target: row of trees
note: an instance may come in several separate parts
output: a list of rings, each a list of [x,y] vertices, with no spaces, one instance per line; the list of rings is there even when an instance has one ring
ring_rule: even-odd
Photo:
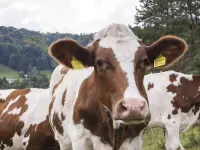
[[[0,78],[0,89],[8,89],[12,88],[16,89],[29,88],[35,87],[33,88],[48,88],[49,86],[49,81],[46,75],[40,71],[35,67],[33,67],[33,68],[28,74],[26,78],[25,75],[23,71],[20,71],[19,73],[21,77],[24,77],[22,78],[21,78],[11,83],[8,82],[4,76],[4,78]]]
[[[139,0],[141,6],[136,8],[137,12],[135,16],[135,23],[139,26],[132,27],[132,29],[143,41],[147,45],[158,39],[160,37],[164,35],[176,35],[186,40],[189,45],[189,51],[180,62],[175,65],[172,69],[186,73],[191,73],[200,74],[200,0]]]

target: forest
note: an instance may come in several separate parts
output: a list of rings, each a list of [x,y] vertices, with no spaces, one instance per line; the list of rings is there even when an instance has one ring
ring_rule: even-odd
[[[58,39],[63,38],[71,38],[75,40],[80,44],[86,46],[92,39],[92,34],[76,34],[64,33],[66,34],[60,33],[42,33],[25,29],[18,29],[11,27],[0,26],[0,85],[0,89],[16,88],[18,89],[30,87],[41,88],[48,88],[49,84],[49,79],[44,71],[51,73],[57,65],[49,55],[48,52],[48,48],[50,44]],[[6,79],[9,75],[9,74],[3,72],[5,67],[10,68],[18,72],[17,81],[16,79],[13,83],[9,83]],[[6,75],[1,75],[3,73]]]
[[[17,71],[22,71],[26,73],[31,69],[29,68],[35,67],[39,70],[52,70],[54,69],[56,65],[53,61],[48,54],[48,46],[53,42],[58,39],[63,38],[71,38],[77,41],[82,45],[86,45],[92,38],[92,34],[72,34],[68,33],[64,34],[60,33],[46,33],[46,34],[34,31],[30,31],[25,29],[17,29],[13,27],[10,27],[0,26],[0,64],[2,64]]]

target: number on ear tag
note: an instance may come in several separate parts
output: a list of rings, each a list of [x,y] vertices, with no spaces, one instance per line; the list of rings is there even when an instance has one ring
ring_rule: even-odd
[[[156,68],[157,67],[164,66],[166,63],[166,57],[162,56],[162,54],[160,54],[154,61],[154,67]]]
[[[82,63],[78,60],[73,57],[72,61],[71,62],[73,69],[83,69],[84,67]]]

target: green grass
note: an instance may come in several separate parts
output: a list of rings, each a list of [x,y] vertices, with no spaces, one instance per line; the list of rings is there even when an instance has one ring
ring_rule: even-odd
[[[159,128],[155,128],[153,129],[148,129],[145,133],[143,137],[143,150],[165,150],[164,137],[164,130]],[[198,125],[194,127],[189,129],[187,132],[181,134],[181,142],[183,146],[186,150],[200,150],[200,125]]]
[[[8,67],[1,64],[0,65],[0,77],[3,78],[1,77],[12,78],[19,78],[18,72],[10,68],[8,68]],[[43,73],[47,76],[49,80],[50,80],[52,72],[51,70],[48,70],[44,71],[40,71]]]
[[[0,77],[13,78],[18,78],[19,76],[18,77],[18,72],[5,66],[1,64],[0,65]]]

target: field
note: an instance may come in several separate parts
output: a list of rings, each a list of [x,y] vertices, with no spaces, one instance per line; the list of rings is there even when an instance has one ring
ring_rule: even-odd
[[[143,150],[165,150],[164,137],[164,130],[163,130],[159,128],[156,128],[152,129],[148,129],[145,133],[143,139]],[[188,150],[200,150],[200,125],[196,125],[195,127],[191,128],[186,132],[181,134],[181,142],[185,149]]]
[[[9,78],[19,78],[18,72],[10,68],[8,68],[8,67],[1,64],[0,65],[0,78],[4,77]],[[42,73],[44,73],[48,78],[50,80],[52,72],[53,71],[47,70],[46,71],[42,71]]]
[[[0,77],[13,78],[18,78],[19,76],[18,77],[18,72],[5,66],[1,64],[0,65]]]

